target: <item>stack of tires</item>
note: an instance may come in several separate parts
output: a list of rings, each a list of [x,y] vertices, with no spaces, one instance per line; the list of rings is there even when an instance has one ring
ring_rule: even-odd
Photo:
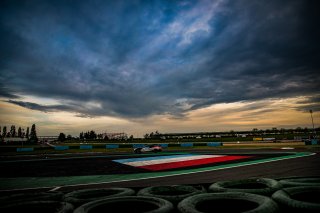
[[[272,199],[277,202],[282,212],[320,212],[320,177],[292,177],[290,178],[283,178],[278,181],[284,187],[280,190],[279,190],[272,195]]]
[[[78,207],[74,212],[77,213],[86,213],[109,212],[127,212],[138,213],[142,212],[163,213],[176,212],[176,206],[184,199],[193,195],[204,193],[207,192],[203,186],[195,186],[175,185],[170,186],[161,186],[149,187],[138,190],[137,195],[135,196],[131,194],[130,196],[115,196],[94,201],[86,203]],[[65,198],[70,202],[74,203],[69,198]],[[70,194],[65,197],[67,197],[71,194]]]
[[[60,192],[43,192],[39,193],[23,193],[13,194],[6,196],[0,197],[0,212],[4,213],[11,212],[9,213],[16,212],[31,212],[36,213],[40,212],[55,213],[72,213],[74,210],[74,206],[67,202],[65,202],[63,198],[64,194]]]
[[[97,188],[95,189],[86,189],[73,191],[66,194],[65,193],[64,200],[67,202],[72,204],[76,207],[78,207],[86,203],[93,201],[109,198],[117,197],[130,196],[135,195],[135,191],[133,189],[127,188]]]
[[[188,197],[178,204],[178,210],[183,213],[204,212],[262,212],[279,212],[279,208],[276,202],[269,197],[273,193],[281,188],[281,184],[276,180],[264,178],[251,178],[249,179],[230,181],[221,181],[211,184],[208,189],[208,193]]]
[[[9,212],[29,211],[35,213],[39,212],[66,213],[70,212],[79,213],[122,212],[138,213],[142,212],[157,213],[173,213],[177,212],[184,213],[229,212],[265,213],[274,212],[320,212],[320,177],[292,177],[290,178],[275,179],[265,178],[252,178],[240,180],[219,181],[211,184],[193,185],[183,185],[157,186],[142,188],[106,188],[86,189],[74,191],[66,193],[56,192],[25,194],[17,194],[0,197],[0,211],[4,213]]]

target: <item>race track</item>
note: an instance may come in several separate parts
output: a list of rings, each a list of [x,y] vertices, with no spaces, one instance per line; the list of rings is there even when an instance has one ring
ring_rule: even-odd
[[[133,158],[144,157],[144,155],[134,156],[130,153],[115,154],[106,156],[100,154],[96,155],[66,156],[62,155],[58,156],[46,156],[45,160],[41,159],[37,159],[39,156],[21,159],[11,159],[1,160],[0,169],[7,172],[1,174],[0,181],[0,191],[30,190],[47,191],[51,189],[62,191],[70,191],[85,188],[108,187],[141,187],[161,185],[196,184],[211,183],[222,180],[226,180],[243,179],[253,177],[266,177],[274,179],[293,176],[320,176],[319,164],[320,166],[319,150],[297,150],[263,149],[242,149],[236,150],[226,149],[209,151],[207,150],[193,150],[181,152],[179,154],[205,155],[242,156],[255,156],[250,159],[238,159],[226,163],[224,162],[209,164],[205,167],[199,165],[186,168],[170,169],[166,171],[154,172],[146,171],[141,168],[133,168],[127,165],[120,165],[117,161],[126,162],[128,157]],[[177,155],[174,153],[166,153],[166,155]],[[66,162],[71,162],[71,166]]]

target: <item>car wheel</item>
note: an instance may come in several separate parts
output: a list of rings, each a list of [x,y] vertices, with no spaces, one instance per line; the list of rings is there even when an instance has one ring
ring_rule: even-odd
[[[134,150],[134,153],[139,154],[141,153],[141,148],[137,148],[139,149]]]

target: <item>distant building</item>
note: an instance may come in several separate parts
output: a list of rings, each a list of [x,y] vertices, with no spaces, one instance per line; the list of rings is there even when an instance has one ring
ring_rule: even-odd
[[[26,138],[14,137],[5,137],[3,140],[3,142],[7,143],[14,142],[25,142],[29,139]]]
[[[102,134],[103,138],[106,138],[110,140],[127,140],[128,138],[127,134],[122,132],[123,133],[104,133]]]

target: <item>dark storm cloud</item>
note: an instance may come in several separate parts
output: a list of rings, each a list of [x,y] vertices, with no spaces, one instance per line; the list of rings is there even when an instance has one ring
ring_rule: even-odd
[[[315,112],[318,111],[319,113],[320,109],[320,95],[316,96],[314,96],[306,97],[305,100],[301,101],[299,101],[296,103],[300,105],[296,108],[296,109],[300,111],[307,112],[309,112],[311,110]]]
[[[35,103],[19,101],[9,100],[10,101],[6,101],[6,102],[14,104],[20,106],[30,109],[35,110],[46,112],[59,111],[70,111],[70,107],[61,105],[55,105],[47,106],[36,104]]]
[[[107,115],[127,117],[140,117],[156,114],[168,113],[178,117],[189,110],[201,108],[213,104],[260,100],[267,98],[280,98],[300,96],[314,96],[318,94],[320,86],[319,79],[319,18],[315,1],[150,1],[2,1],[0,15],[0,76],[3,86],[0,87],[0,96],[15,99],[21,94],[62,100],[61,105],[49,106],[43,104],[9,100],[14,104],[43,111],[70,111],[82,116],[94,116]]]

